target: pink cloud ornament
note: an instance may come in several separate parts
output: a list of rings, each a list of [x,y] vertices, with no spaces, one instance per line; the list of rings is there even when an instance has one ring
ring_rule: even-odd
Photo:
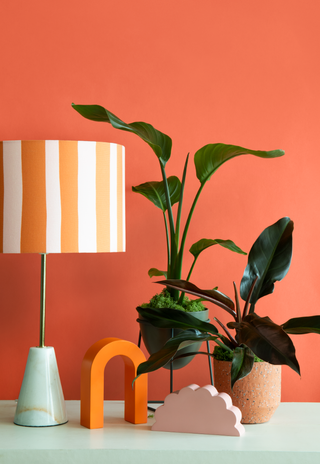
[[[211,384],[200,388],[196,383],[184,388],[177,392],[169,394],[165,399],[164,404],[157,409],[155,413],[155,422],[151,429],[154,431],[160,431],[219,435],[236,436],[242,436],[245,432],[244,426],[240,423],[241,419],[241,411],[236,407],[232,405],[231,397],[225,393],[219,393]]]

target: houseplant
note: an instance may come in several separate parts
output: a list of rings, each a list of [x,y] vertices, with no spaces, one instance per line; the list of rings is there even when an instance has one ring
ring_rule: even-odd
[[[296,357],[294,344],[288,334],[320,333],[320,316],[309,316],[293,318],[279,326],[268,317],[259,317],[255,310],[256,304],[258,300],[274,291],[274,283],[283,279],[287,273],[291,264],[293,223],[290,218],[284,217],[264,230],[253,244],[248,256],[248,262],[241,281],[240,290],[241,297],[245,302],[243,311],[240,310],[237,288],[234,283],[235,297],[235,303],[227,296],[215,290],[201,290],[192,283],[181,280],[166,280],[158,283],[195,295],[213,303],[226,311],[233,317],[234,321],[228,323],[227,327],[220,322],[218,318],[214,318],[224,333],[220,334],[216,326],[206,322],[195,321],[186,314],[176,311],[158,311],[154,309],[138,308],[138,312],[156,326],[161,327],[175,327],[187,329],[177,336],[169,340],[163,348],[138,367],[138,375],[158,369],[182,348],[187,345],[191,345],[196,341],[212,340],[221,348],[224,353],[230,353],[232,361],[230,378],[232,390],[236,382],[244,378],[252,371],[255,355],[262,360],[273,365],[287,365],[300,375],[300,368]],[[229,329],[235,329],[235,336],[231,333]],[[215,357],[215,352],[209,354]]]
[[[131,188],[133,191],[144,196],[156,206],[162,213],[165,227],[167,263],[165,271],[154,267],[148,271],[149,276],[163,276],[167,279],[181,279],[184,253],[188,231],[195,207],[204,186],[219,167],[227,161],[237,156],[248,154],[264,158],[275,158],[284,155],[283,150],[265,151],[252,150],[237,146],[218,143],[205,145],[195,153],[194,160],[197,177],[200,183],[182,231],[181,224],[181,217],[189,154],[186,158],[181,180],[175,176],[166,177],[166,165],[171,156],[172,141],[170,137],[155,129],[152,125],[142,122],[125,123],[108,110],[98,105],[78,105],[72,104],[73,108],[84,117],[90,120],[110,123],[114,128],[134,133],[149,145],[158,158],[162,180],[147,182]],[[193,262],[186,276],[186,282],[190,279],[194,266],[200,255],[204,250],[214,245],[218,245],[240,254],[246,254],[232,240],[212,239],[201,239],[191,246],[190,251],[193,256]],[[174,302],[184,306],[184,293],[175,288],[168,286],[167,288]],[[177,204],[176,216],[174,218],[173,205]]]
[[[165,287],[161,293],[153,296],[149,302],[142,305],[141,307],[156,308],[164,308],[185,311],[191,315],[203,321],[209,321],[209,310],[204,306],[200,300],[191,300],[185,295],[183,299],[183,305],[178,304],[172,297]],[[181,332],[181,329],[163,328],[159,328],[154,326],[146,319],[142,315],[136,320],[139,324],[143,340],[146,348],[150,355],[159,351],[170,338],[177,335]],[[163,368],[176,370],[185,366],[193,359],[194,355],[193,356],[183,357],[165,365]],[[182,350],[180,354],[185,354],[194,352],[200,349],[202,343],[200,342],[191,347],[187,347]]]

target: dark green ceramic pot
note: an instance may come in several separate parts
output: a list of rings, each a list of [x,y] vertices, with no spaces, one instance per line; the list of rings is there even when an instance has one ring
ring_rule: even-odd
[[[150,355],[159,351],[172,336],[172,329],[154,327],[150,322],[149,322],[140,316],[137,320],[140,326],[141,335],[145,346]],[[173,369],[176,370],[184,367],[193,359],[195,355],[190,356],[179,359],[173,361]],[[179,355],[198,351],[200,349],[202,342],[200,342],[179,350]],[[190,312],[189,314],[203,321],[208,321],[209,310],[205,309],[204,311],[194,312]],[[182,329],[173,329],[174,336],[175,336],[182,332]],[[167,363],[163,368],[170,369],[170,363]]]

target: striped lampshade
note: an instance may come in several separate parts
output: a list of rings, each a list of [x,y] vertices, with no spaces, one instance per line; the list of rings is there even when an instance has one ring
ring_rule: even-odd
[[[0,142],[0,253],[49,253],[72,252],[110,252],[125,251],[125,210],[124,147],[113,143],[75,141],[53,141],[8,141]]]

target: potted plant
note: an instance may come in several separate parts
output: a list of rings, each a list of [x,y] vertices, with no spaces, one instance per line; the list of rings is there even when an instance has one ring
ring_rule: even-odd
[[[164,308],[178,310],[186,312],[192,316],[203,321],[209,321],[209,310],[202,304],[201,299],[195,300],[191,300],[186,296],[184,296],[182,305],[174,300],[166,288],[162,292],[153,296],[150,301],[140,306],[143,308],[156,308],[160,309]],[[147,319],[140,315],[140,316],[137,320],[140,326],[141,334],[145,345],[150,355],[160,350],[169,339],[179,334],[183,330],[175,328],[161,328],[153,326]],[[193,359],[194,355],[181,357],[162,366],[167,369],[171,368],[174,370],[179,369],[185,366]],[[194,352],[200,349],[202,342],[198,342],[190,347],[183,348],[180,354],[185,354]]]
[[[84,117],[90,120],[110,123],[114,128],[134,133],[150,146],[158,159],[162,181],[151,181],[132,187],[133,191],[142,195],[154,204],[162,212],[165,228],[167,264],[164,270],[153,267],[148,271],[149,277],[163,276],[167,279],[181,279],[185,246],[190,223],[198,200],[204,186],[219,167],[227,161],[237,156],[249,154],[263,158],[276,158],[284,155],[283,150],[263,151],[252,150],[237,146],[218,143],[205,145],[195,153],[194,160],[197,177],[200,183],[182,231],[181,217],[189,154],[186,158],[181,180],[176,176],[166,177],[166,165],[171,156],[172,141],[170,137],[155,129],[152,125],[142,122],[125,123],[108,110],[98,105],[78,105],[72,104],[73,108]],[[193,256],[193,262],[186,276],[186,282],[190,279],[194,266],[200,255],[204,250],[214,245],[219,245],[231,251],[241,254],[246,254],[232,240],[212,239],[201,239],[192,245],[189,251]],[[183,311],[188,309],[188,300],[184,298],[184,293],[175,288],[168,286],[167,290],[171,299],[169,307],[179,306]],[[161,346],[151,347],[146,338],[150,331],[150,326],[140,317],[140,322],[144,340],[150,353],[158,350]],[[177,203],[177,210],[174,218],[173,206]],[[152,334],[149,338],[155,342],[155,338]]]
[[[293,318],[279,326],[268,317],[261,317],[255,312],[256,303],[260,298],[273,292],[275,282],[283,279],[289,270],[292,256],[292,241],[293,223],[288,217],[284,217],[264,230],[253,244],[248,256],[248,262],[241,281],[240,290],[241,298],[246,302],[241,312],[237,288],[234,282],[235,303],[227,296],[215,290],[202,290],[189,282],[181,280],[166,280],[159,283],[202,298],[213,303],[226,311],[232,316],[233,321],[224,326],[217,317],[213,318],[219,325],[223,332],[221,334],[215,325],[205,322],[197,321],[178,311],[157,311],[156,309],[138,308],[138,312],[146,318],[157,327],[177,327],[185,330],[176,337],[170,339],[162,349],[139,366],[138,375],[158,369],[178,352],[182,346],[191,345],[195,342],[210,340],[214,341],[220,348],[209,354],[214,357],[221,355],[230,358],[228,377],[229,381],[229,386],[228,390],[231,394],[236,383],[250,374],[256,362],[261,360],[273,366],[287,365],[300,375],[300,368],[296,357],[294,344],[288,334],[320,333],[320,316],[308,316]],[[265,420],[252,420],[259,423]],[[234,404],[238,403],[234,395]],[[228,329],[235,330],[235,335]]]

